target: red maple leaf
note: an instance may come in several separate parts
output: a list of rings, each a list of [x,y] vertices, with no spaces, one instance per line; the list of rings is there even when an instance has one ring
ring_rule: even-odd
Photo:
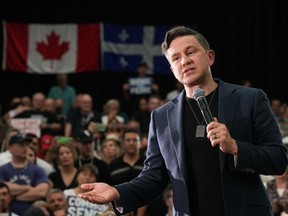
[[[69,49],[69,42],[63,42],[60,44],[59,45],[59,40],[60,36],[58,35],[53,31],[49,34],[51,35],[47,35],[48,44],[42,41],[43,42],[37,42],[37,51],[43,56],[44,60],[60,60],[63,54],[67,52]]]

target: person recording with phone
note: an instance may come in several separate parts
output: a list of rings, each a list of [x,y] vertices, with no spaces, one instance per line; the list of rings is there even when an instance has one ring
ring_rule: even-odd
[[[154,200],[164,191],[167,185],[171,183],[173,191],[173,215],[190,216],[208,215],[221,216],[239,216],[272,215],[271,204],[265,188],[259,174],[272,175],[279,175],[285,172],[287,165],[287,150],[282,143],[281,134],[274,115],[270,107],[268,98],[265,92],[259,89],[228,83],[217,78],[213,78],[211,68],[215,59],[215,54],[202,34],[190,28],[183,26],[176,26],[166,33],[162,47],[162,51],[169,63],[173,74],[184,86],[184,90],[173,99],[152,111],[148,138],[147,157],[144,163],[144,168],[138,177],[129,182],[117,185],[109,185],[102,183],[83,184],[81,188],[91,190],[78,196],[93,203],[104,203],[112,201],[118,215],[124,213],[129,212]],[[198,101],[197,92],[205,92],[204,96],[205,110]],[[205,122],[206,112],[211,112],[213,121]]]

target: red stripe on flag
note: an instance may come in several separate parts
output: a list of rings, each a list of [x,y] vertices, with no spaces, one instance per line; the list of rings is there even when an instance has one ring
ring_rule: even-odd
[[[9,70],[22,72],[26,72],[27,70],[27,65],[28,41],[28,25],[24,24],[22,24],[8,23],[10,22],[6,23],[6,34],[7,32],[6,39],[6,69]]]
[[[78,49],[76,72],[93,71],[99,71],[99,61],[100,39],[100,24],[98,23],[96,24],[79,24],[78,27]]]

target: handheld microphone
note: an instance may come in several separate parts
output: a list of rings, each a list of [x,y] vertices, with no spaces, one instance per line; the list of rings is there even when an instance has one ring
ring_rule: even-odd
[[[197,102],[202,114],[207,125],[211,122],[213,121],[213,117],[211,112],[209,106],[205,97],[205,91],[203,89],[199,88],[194,91],[193,97]]]

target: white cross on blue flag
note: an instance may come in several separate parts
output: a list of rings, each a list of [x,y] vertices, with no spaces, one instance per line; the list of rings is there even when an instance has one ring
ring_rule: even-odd
[[[104,23],[101,23],[101,52],[102,70],[106,71],[121,72],[136,72],[136,66],[142,61],[146,62],[150,74],[160,73],[169,75],[170,71],[168,62],[161,51],[161,42],[162,44],[166,32],[173,26],[151,26],[129,25],[120,25]]]

